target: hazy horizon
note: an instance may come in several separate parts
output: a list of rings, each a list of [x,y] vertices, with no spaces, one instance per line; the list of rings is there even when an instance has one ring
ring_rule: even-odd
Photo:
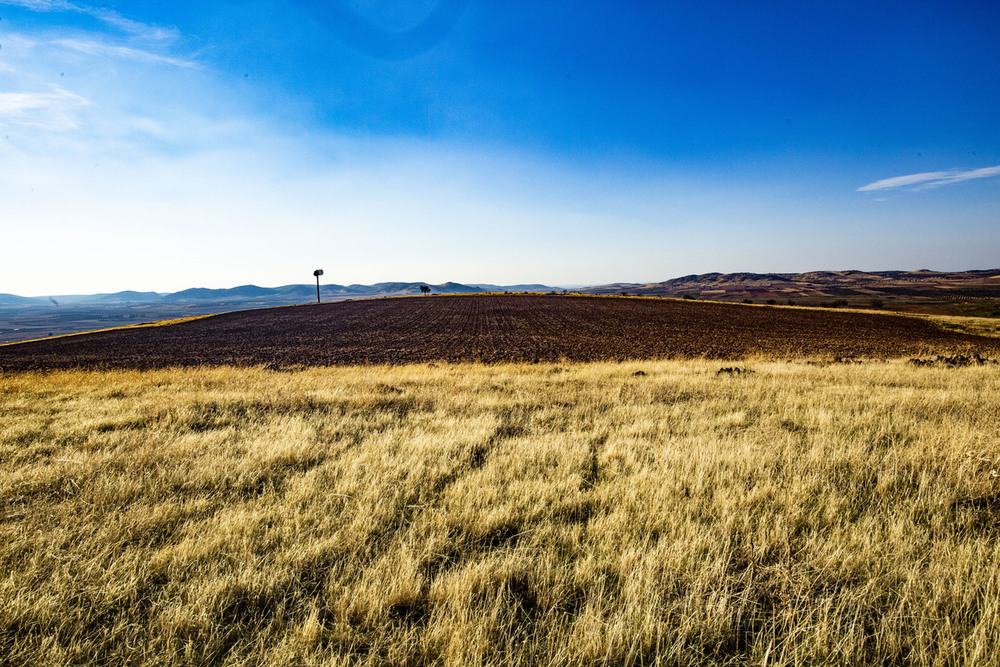
[[[967,270],[1000,266],[1000,76],[1000,5],[896,2],[750,6],[736,3],[593,6],[564,2],[496,5],[468,0],[423,0],[404,4],[373,0],[160,3],[131,1],[103,4],[63,0],[0,0],[0,217],[6,253],[0,267],[0,292],[27,296],[142,291],[172,292],[199,286],[309,284],[313,268],[323,267],[330,284],[371,284],[399,274],[433,282],[584,285],[654,282],[708,272],[792,273],[819,270]]]

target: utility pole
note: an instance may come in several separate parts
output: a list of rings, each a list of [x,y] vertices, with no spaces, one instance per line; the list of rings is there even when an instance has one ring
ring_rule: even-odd
[[[316,278],[316,283],[317,303],[320,304],[320,290],[319,277],[323,275],[324,271],[322,269],[318,269],[313,272],[313,274]]]

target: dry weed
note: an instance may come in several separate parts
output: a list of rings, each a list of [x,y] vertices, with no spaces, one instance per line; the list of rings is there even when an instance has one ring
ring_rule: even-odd
[[[720,363],[661,361],[623,364],[465,365],[308,369],[290,373],[226,368],[138,372],[11,374],[0,377],[0,649],[4,664],[164,664],[289,665],[390,664],[587,665],[608,664],[1000,664],[1000,544],[999,374],[995,367],[915,368],[902,362],[830,366],[743,361],[753,374],[717,374]]]

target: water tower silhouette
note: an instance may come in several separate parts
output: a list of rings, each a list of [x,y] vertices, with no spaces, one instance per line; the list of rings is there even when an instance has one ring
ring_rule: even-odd
[[[322,269],[318,269],[313,272],[313,274],[316,278],[317,303],[320,303],[320,292],[319,277],[323,275],[324,271]]]

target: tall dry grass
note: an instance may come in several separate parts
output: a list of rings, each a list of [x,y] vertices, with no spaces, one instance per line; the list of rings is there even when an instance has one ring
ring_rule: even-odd
[[[1000,664],[1000,441],[1000,372],[997,367],[917,368],[898,362],[850,365],[758,362],[751,375],[716,375],[719,363],[670,361],[620,364],[335,368],[279,373],[256,369],[6,375],[0,379],[0,659],[10,665],[115,664],[337,665],[341,664],[670,665],[719,664]]]

